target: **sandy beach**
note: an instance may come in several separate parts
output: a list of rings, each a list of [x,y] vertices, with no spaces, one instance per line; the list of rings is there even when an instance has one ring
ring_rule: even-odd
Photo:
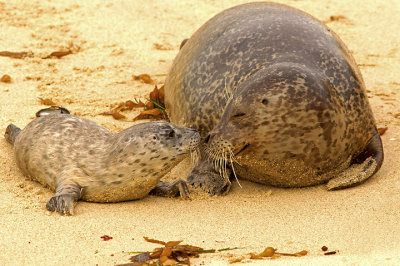
[[[268,263],[275,265],[400,265],[400,259],[400,90],[400,0],[354,0],[350,1],[285,0],[280,2],[300,9],[323,21],[338,34],[351,51],[361,70],[378,127],[389,128],[382,137],[385,154],[385,161],[380,171],[372,178],[360,186],[330,193],[322,186],[298,189],[282,189],[241,181],[242,189],[234,181],[229,195],[221,197],[200,197],[189,200],[165,198],[150,196],[142,200],[109,204],[78,202],[74,216],[64,216],[48,212],[44,206],[54,193],[33,180],[27,179],[16,166],[12,147],[4,138],[0,139],[0,236],[0,265],[111,265],[128,263],[133,251],[152,251],[157,245],[144,241],[143,236],[164,240],[184,240],[183,244],[189,244],[209,249],[239,248],[200,256],[190,261],[195,265],[226,265],[231,258],[245,256],[243,263],[262,265]],[[0,128],[3,133],[8,124],[12,123],[22,128],[32,120],[38,110],[46,107],[38,98],[49,99],[76,114],[95,121],[114,133],[135,124],[131,120],[139,113],[138,109],[124,113],[128,118],[119,120],[100,114],[126,100],[145,99],[154,86],[133,79],[132,75],[149,74],[158,85],[162,85],[182,40],[188,37],[212,16],[225,9],[247,1],[222,0],[184,1],[175,0],[163,1],[150,0],[82,1],[38,1],[17,0],[13,1],[0,1],[0,51],[27,52],[29,56],[20,59],[0,56],[0,77],[6,74],[11,77],[11,82],[0,82]],[[281,257],[274,260],[249,260],[247,253],[260,252],[270,245],[282,252],[309,251],[305,257]],[[170,173],[168,179],[185,179],[190,167],[189,161],[185,161]],[[68,49],[73,53],[60,58],[42,59],[53,52]],[[321,246],[327,246],[335,255],[325,256]],[[108,241],[103,241],[104,234],[113,237]]]

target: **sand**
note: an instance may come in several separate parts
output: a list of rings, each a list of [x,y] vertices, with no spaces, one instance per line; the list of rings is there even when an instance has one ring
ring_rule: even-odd
[[[158,246],[145,242],[142,237],[146,236],[163,240],[182,240],[186,243],[212,249],[240,247],[240,249],[205,255],[191,261],[196,265],[225,265],[231,256],[241,256],[251,252],[261,252],[266,246],[272,246],[283,252],[309,251],[308,255],[302,258],[284,257],[271,261],[270,264],[336,265],[340,264],[363,265],[400,265],[400,181],[399,177],[400,133],[400,49],[399,24],[400,2],[396,0],[378,1],[368,0],[338,1],[289,0],[281,2],[301,9],[324,21],[340,36],[352,52],[361,69],[378,126],[389,128],[382,137],[385,151],[385,161],[379,173],[362,185],[341,191],[327,192],[323,186],[300,189],[279,189],[242,181],[242,189],[235,182],[228,196],[187,200],[150,197],[138,201],[110,204],[80,202],[75,208],[75,216],[65,217],[47,211],[44,206],[53,193],[36,182],[27,180],[16,167],[11,146],[4,139],[0,139],[0,236],[0,265],[110,265],[130,262],[128,251],[148,251]],[[77,114],[93,120],[114,132],[127,128],[138,111],[127,112],[128,119],[118,121],[108,116],[98,115],[122,101],[145,98],[154,86],[132,80],[133,74],[149,73],[161,85],[182,40],[188,37],[209,18],[227,8],[246,1],[178,1],[99,1],[45,1],[10,1],[0,1],[0,50],[32,52],[33,57],[18,59],[0,56],[0,76],[7,74],[12,78],[12,83],[0,83],[0,127],[3,131],[10,122],[22,127],[34,118],[35,112],[43,107],[37,97],[48,98]],[[59,59],[41,59],[52,52],[70,47],[74,53]],[[176,178],[184,178],[189,167],[186,163],[171,174]],[[325,245],[331,250],[339,250],[336,255],[324,256],[321,247]],[[251,261],[247,259],[243,262],[263,265],[266,261]],[[102,241],[102,235],[113,236],[111,241]],[[337,21],[329,21],[331,16],[339,16]]]

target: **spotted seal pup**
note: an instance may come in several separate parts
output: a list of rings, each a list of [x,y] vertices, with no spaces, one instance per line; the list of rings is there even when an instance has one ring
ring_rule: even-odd
[[[183,126],[196,128],[201,134],[203,141],[202,158],[188,177],[189,183],[196,187],[200,186],[211,194],[226,194],[230,187],[229,177],[230,172],[241,178],[265,184],[282,187],[302,187],[326,183],[329,190],[339,189],[354,186],[366,180],[378,171],[383,161],[382,144],[367,97],[362,76],[351,54],[337,35],[315,18],[299,10],[280,4],[260,2],[240,5],[221,12],[204,24],[182,47],[174,61],[165,84],[165,102],[171,122]]]
[[[31,122],[22,130],[11,124],[7,127],[5,136],[8,141],[13,144],[17,164],[24,174],[33,178],[56,192],[46,206],[49,211],[56,211],[62,214],[72,214],[75,201],[80,200],[99,202],[118,202],[143,198],[150,193],[161,195],[172,195],[178,192],[187,193],[184,181],[180,180],[172,183],[165,183],[159,180],[164,175],[187,155],[196,148],[200,141],[200,135],[193,129],[178,127],[166,122],[150,122],[135,125],[118,133],[114,134],[92,121],[73,115],[51,112],[37,118]]]

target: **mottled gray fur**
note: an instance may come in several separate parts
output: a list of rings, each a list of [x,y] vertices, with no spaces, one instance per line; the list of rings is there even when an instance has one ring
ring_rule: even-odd
[[[224,194],[229,190],[230,182],[225,176],[220,174],[206,158],[210,156],[219,168],[232,160],[235,172],[239,177],[261,183],[284,187],[299,187],[319,184],[332,179],[329,190],[352,186],[362,182],[375,173],[381,166],[383,159],[382,145],[367,97],[363,80],[355,61],[339,37],[319,21],[302,11],[280,4],[259,2],[241,5],[224,11],[209,20],[185,43],[174,61],[165,85],[167,111],[172,122],[182,126],[189,126],[198,129],[204,139],[203,159],[190,175],[188,180],[195,186],[201,186],[213,194]],[[348,171],[354,164],[365,165],[358,171]]]
[[[115,134],[89,120],[77,116],[65,114],[52,114],[37,118],[27,125],[17,136],[14,143],[14,149],[17,164],[24,174],[33,178],[57,192],[47,205],[49,210],[67,214],[72,213],[74,203],[79,199],[97,202],[115,202],[139,199],[145,196],[158,185],[161,177],[185,157],[188,153],[196,148],[200,140],[199,134],[193,129],[177,127],[169,123],[160,121],[138,124]],[[13,144],[12,138],[8,137],[16,132],[17,127],[10,125],[6,131],[6,137]]]

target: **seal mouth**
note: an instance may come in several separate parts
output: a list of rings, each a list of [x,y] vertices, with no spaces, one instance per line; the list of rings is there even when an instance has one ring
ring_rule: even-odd
[[[245,144],[236,154],[235,156],[237,156],[245,150],[251,145],[249,144]]]

